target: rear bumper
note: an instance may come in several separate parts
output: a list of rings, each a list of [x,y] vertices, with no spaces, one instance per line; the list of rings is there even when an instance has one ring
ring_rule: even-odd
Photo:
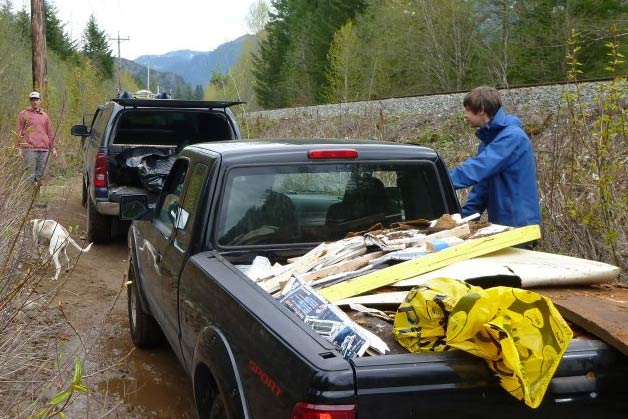
[[[155,201],[150,199],[152,197],[145,189],[132,186],[115,186],[115,185],[108,188],[103,188],[105,194],[106,201],[100,201],[96,200],[96,208],[98,213],[110,216],[119,216],[120,212],[120,200],[122,195],[128,195],[145,194],[149,196],[149,201]]]
[[[118,216],[120,212],[120,204],[116,202],[96,202],[96,208],[98,213],[105,215],[114,216]]]

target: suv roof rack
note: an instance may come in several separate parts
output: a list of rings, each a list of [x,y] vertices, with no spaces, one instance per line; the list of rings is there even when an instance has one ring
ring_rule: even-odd
[[[113,98],[111,100],[123,106],[164,108],[171,107],[205,108],[225,108],[240,104],[247,103],[242,101],[209,101],[166,99],[140,99],[118,98]]]

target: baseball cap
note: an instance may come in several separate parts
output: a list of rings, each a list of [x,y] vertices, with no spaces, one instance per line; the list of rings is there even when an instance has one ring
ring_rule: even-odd
[[[29,94],[29,99],[40,99],[40,93],[36,91],[34,91]]]

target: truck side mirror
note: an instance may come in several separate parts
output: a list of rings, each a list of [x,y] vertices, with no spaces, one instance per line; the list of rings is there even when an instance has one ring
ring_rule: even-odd
[[[133,195],[122,195],[120,202],[120,220],[149,220],[153,218],[154,214],[154,208],[149,207],[147,194],[137,194]]]
[[[72,126],[71,131],[71,135],[74,136],[78,136],[85,137],[89,136],[89,129],[84,125],[78,124],[80,125],[76,125]]]

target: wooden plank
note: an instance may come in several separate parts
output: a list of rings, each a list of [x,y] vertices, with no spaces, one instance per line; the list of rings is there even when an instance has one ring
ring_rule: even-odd
[[[343,272],[350,272],[361,268],[367,265],[372,260],[383,255],[385,252],[378,251],[346,261],[341,262],[309,273],[304,274],[301,278],[304,282],[309,283],[316,280],[332,275]]]
[[[530,225],[490,236],[467,240],[465,243],[430,254],[364,275],[320,290],[320,294],[332,302],[364,293],[371,290],[417,275],[450,265],[455,262],[494,252],[501,249],[541,238],[539,225]]]
[[[565,288],[539,288],[532,290],[550,298],[563,317],[622,352],[623,354],[628,355],[628,285],[612,285],[593,287]]]

